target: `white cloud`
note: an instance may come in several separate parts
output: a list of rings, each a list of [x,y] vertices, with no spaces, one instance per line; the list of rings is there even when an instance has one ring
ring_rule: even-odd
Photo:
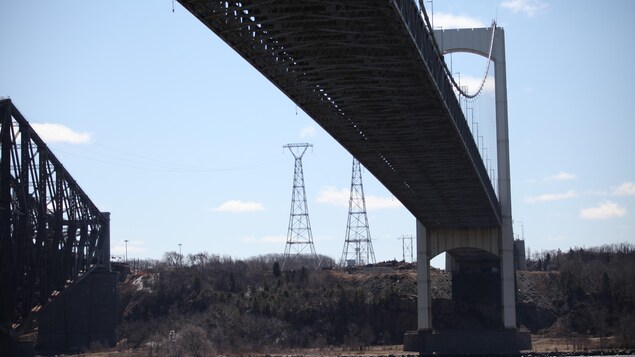
[[[556,201],[569,199],[577,197],[578,195],[574,190],[570,190],[564,193],[542,194],[537,196],[533,196],[525,198],[526,202],[531,203]]]
[[[461,15],[457,15],[441,12],[436,12],[433,19],[435,28],[451,29],[454,28],[478,28],[487,26],[481,21],[475,18],[467,16]]]
[[[223,203],[218,207],[213,209],[214,211],[219,212],[227,212],[240,213],[260,211],[264,210],[264,207],[262,203],[254,202],[243,202],[239,200],[231,200]]]
[[[482,81],[482,77],[477,77],[466,75],[460,75],[460,81],[458,76],[453,77],[462,88],[467,88],[467,94],[473,95],[480,88]],[[495,93],[495,84],[494,79],[491,74],[493,74],[490,67],[490,72],[484,83],[483,90],[484,93]]]
[[[318,195],[317,202],[344,207],[348,207],[350,196],[350,190],[344,188],[340,189],[330,186],[322,188]],[[374,209],[397,208],[403,206],[397,199],[390,197],[381,197],[370,195],[365,195],[366,209]]]
[[[532,17],[542,10],[547,9],[548,5],[539,0],[504,0],[501,4],[502,7],[510,10],[515,13],[521,12],[528,16]]]
[[[401,202],[396,199],[392,197],[379,197],[370,195],[365,197],[367,209],[378,209],[395,208],[402,207]]]
[[[573,180],[577,179],[577,175],[569,173],[562,171],[559,172],[559,173],[545,178],[546,181],[560,181]]]
[[[317,202],[322,203],[333,205],[337,206],[348,207],[348,201],[350,197],[350,191],[346,189],[338,189],[332,186],[328,186],[321,189],[319,193],[317,198]]]
[[[262,238],[261,237],[260,242],[267,243],[282,243],[286,242],[287,238],[286,236],[266,236]]]
[[[625,216],[627,212],[626,208],[614,202],[608,201],[602,203],[595,207],[586,208],[580,210],[580,217],[584,219],[597,220],[602,220],[617,217],[621,217]]]
[[[624,182],[613,190],[613,194],[619,196],[626,196],[635,195],[635,183],[631,182]]]
[[[307,137],[311,137],[315,136],[316,131],[315,127],[311,126],[303,128],[302,128],[300,132],[300,136],[303,138]]]
[[[43,123],[35,123],[30,124],[45,143],[59,143],[82,144],[90,142],[91,138],[91,134],[86,132],[77,132],[61,124]]]

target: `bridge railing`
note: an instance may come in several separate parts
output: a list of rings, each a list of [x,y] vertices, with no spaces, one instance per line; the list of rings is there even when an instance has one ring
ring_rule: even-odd
[[[422,10],[425,16],[425,9],[420,9],[413,0],[392,0],[408,29],[419,51],[430,76],[434,81],[460,136],[465,145],[467,153],[471,158],[492,203],[499,208],[496,213],[500,216],[500,205],[478,148],[460,105],[448,75],[447,67],[428,23],[422,19]]]
[[[53,295],[97,267],[109,268],[109,218],[107,214],[100,212],[9,99],[0,100],[0,232],[0,277],[2,281],[0,292],[0,324],[16,324],[30,314],[31,309],[38,305],[44,305]]]

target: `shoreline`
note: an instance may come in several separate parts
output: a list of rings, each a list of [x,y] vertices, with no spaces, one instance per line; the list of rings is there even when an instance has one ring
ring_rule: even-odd
[[[293,349],[283,350],[264,349],[259,351],[240,351],[226,352],[208,351],[208,355],[232,357],[327,357],[419,357],[418,353],[403,350],[403,345],[389,345],[385,346],[373,346],[361,347],[357,349],[333,346],[322,348]],[[610,347],[600,348],[601,344],[610,342],[610,339],[592,338],[577,339],[548,337],[532,335],[532,351],[522,351],[516,356],[531,357],[576,356],[635,356],[635,348],[614,348]],[[105,349],[100,352],[80,353],[79,356],[94,357],[128,357],[147,356],[149,350],[145,348],[139,349],[115,348],[113,349]]]

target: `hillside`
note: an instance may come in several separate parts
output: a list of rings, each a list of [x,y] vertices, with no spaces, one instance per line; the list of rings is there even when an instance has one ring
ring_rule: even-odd
[[[329,346],[344,346],[355,349],[372,345],[393,345],[402,343],[404,331],[416,329],[416,274],[414,265],[389,262],[377,266],[343,270],[311,270],[304,268],[280,272],[275,255],[246,261],[202,255],[196,264],[158,264],[153,269],[131,275],[120,288],[123,321],[119,330],[120,340],[128,347],[168,348],[170,336],[185,341],[196,341],[207,350],[216,352],[273,351],[294,348],[321,348]],[[633,347],[635,343],[635,256],[633,252],[572,251],[568,253],[549,254],[549,263],[540,262],[540,270],[517,273],[518,303],[518,324],[537,335],[567,339],[579,344],[592,337],[598,337],[609,347]],[[431,273],[432,284],[433,324],[472,328],[483,322],[483,311],[469,315],[463,306],[452,301],[451,274],[433,269]],[[537,260],[530,260],[530,267],[535,268],[544,255]]]

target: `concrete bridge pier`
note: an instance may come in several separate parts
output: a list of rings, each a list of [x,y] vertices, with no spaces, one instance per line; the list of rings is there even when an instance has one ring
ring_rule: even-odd
[[[501,268],[506,262],[511,263],[513,273],[513,251],[502,249],[500,228],[450,229],[428,229],[421,223],[417,221],[417,238],[418,330],[406,333],[404,340],[404,350],[418,352],[424,355],[438,354],[455,355],[513,355],[531,348],[531,337],[528,331],[519,331],[516,327],[515,302],[515,280],[507,278]],[[432,322],[430,287],[430,259],[443,252],[452,252],[454,263],[452,267],[453,300],[472,305],[480,313],[479,322],[485,328],[477,329],[453,326],[449,329],[436,328]],[[505,254],[512,256],[504,259]],[[511,297],[512,301],[504,301]]]

